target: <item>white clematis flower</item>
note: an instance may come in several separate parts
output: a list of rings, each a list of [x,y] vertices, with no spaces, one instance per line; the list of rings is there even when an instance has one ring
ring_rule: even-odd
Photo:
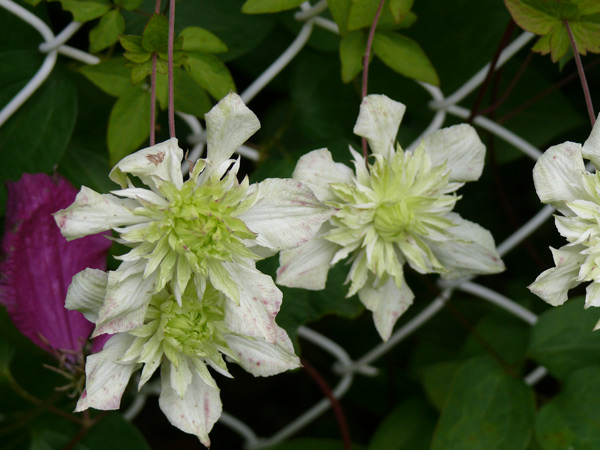
[[[152,296],[140,325],[125,332],[117,333],[109,339],[101,352],[89,356],[86,362],[86,388],[75,407],[78,412],[91,407],[102,410],[118,409],[122,395],[133,372],[143,366],[138,388],[139,390],[161,366],[161,392],[158,404],[171,423],[185,432],[197,435],[205,447],[210,445],[208,433],[221,415],[222,406],[217,385],[206,366],[230,378],[223,355],[236,362],[255,376],[268,376],[301,366],[289,337],[274,321],[281,302],[281,293],[275,286],[266,295],[261,289],[249,284],[243,287],[247,292],[239,306],[226,299],[224,295],[208,282],[200,302],[191,283],[179,300],[166,289]],[[68,309],[80,310],[91,322],[98,319],[110,279],[105,272],[95,269],[86,269],[75,276],[67,294],[66,305]],[[258,308],[247,298],[255,298],[260,295],[262,299]],[[271,278],[261,274],[261,282]]]
[[[536,191],[541,201],[556,208],[562,215],[555,215],[555,223],[560,234],[567,239],[568,244],[558,249],[551,249],[556,267],[544,271],[529,287],[531,291],[553,306],[562,305],[568,298],[568,290],[584,282],[591,282],[586,289],[585,307],[600,306],[600,172],[589,173],[584,166],[583,158],[589,159],[596,168],[600,167],[600,120],[597,120],[589,137],[583,145],[571,142],[567,142],[549,148],[538,160],[533,170],[533,175]],[[600,321],[595,328],[600,328]]]
[[[454,192],[466,182],[477,180],[482,172],[485,150],[474,129],[468,125],[459,125],[440,130],[426,137],[414,152],[405,152],[398,146],[394,149],[395,137],[406,107],[382,95],[364,97],[354,133],[367,139],[373,153],[374,162],[366,167],[364,158],[350,147],[354,160],[355,172],[343,164],[333,162],[330,152],[326,148],[305,154],[298,162],[293,177],[309,186],[320,200],[338,210],[311,241],[301,247],[281,253],[277,282],[286,286],[318,290],[324,288],[330,266],[349,256],[352,264],[346,281],[351,283],[348,296],[358,293],[360,301],[373,312],[375,325],[382,339],[387,340],[397,319],[412,303],[414,295],[405,282],[403,269],[405,262],[418,273],[439,273],[445,278],[457,278],[475,274],[496,273],[505,269],[490,233],[478,225],[463,219],[452,211],[459,196]]]
[[[260,126],[258,119],[245,105],[237,94],[230,93],[205,115],[207,131],[207,158],[197,161],[188,180],[184,182],[181,167],[183,153],[174,138],[127,156],[113,168],[109,177],[123,188],[103,195],[83,186],[71,207],[55,213],[55,218],[64,236],[73,239],[111,229],[118,233],[118,241],[132,249],[118,258],[123,261],[118,270],[109,272],[106,292],[93,335],[124,332],[138,328],[143,324],[152,296],[168,288],[181,305],[183,293],[192,282],[198,299],[202,299],[208,283],[238,305],[257,305],[276,288],[271,278],[266,277],[255,268],[255,260],[280,250],[293,248],[309,240],[334,211],[318,201],[309,188],[297,181],[289,179],[268,179],[250,186],[247,177],[240,183],[236,178],[240,163],[229,158]],[[148,188],[134,187],[130,176],[139,178]]]

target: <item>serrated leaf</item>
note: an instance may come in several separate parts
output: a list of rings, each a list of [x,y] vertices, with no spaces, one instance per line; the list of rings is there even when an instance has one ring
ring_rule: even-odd
[[[174,85],[174,89],[175,109],[184,113],[190,114],[201,118],[211,109],[212,105],[206,91],[184,70],[179,70],[179,76],[175,78]]]
[[[147,76],[151,74],[152,70],[152,61],[147,61],[141,64],[136,64],[132,65],[131,70],[131,81],[133,85],[136,85],[143,81]],[[157,70],[157,73],[165,73],[163,71]],[[161,66],[157,65],[157,68]]]
[[[543,450],[584,449],[594,450],[600,447],[600,422],[598,418],[598,410],[600,410],[600,366],[592,366],[577,370],[568,376],[560,394],[543,406],[538,413],[535,425],[536,440]]]
[[[506,6],[514,20],[521,28],[536,34],[543,35],[551,31],[556,25],[560,24],[560,20],[555,17],[537,9],[527,4],[521,0],[504,0]]]
[[[134,35],[122,35],[118,37],[122,46],[126,51],[134,53],[149,53],[144,48],[142,44],[142,37]]]
[[[217,100],[221,99],[231,91],[235,91],[235,85],[229,71],[223,62],[213,55],[195,52],[189,54],[188,64],[192,78],[195,80]]]
[[[242,12],[246,14],[252,14],[275,13],[295,8],[305,1],[303,0],[247,0],[242,7]]]
[[[597,13],[592,16],[586,16],[582,17],[576,21],[569,22],[579,54],[585,55],[588,51],[594,53],[600,53],[600,14]]]
[[[119,97],[125,93],[132,86],[130,73],[130,69],[125,66],[125,59],[121,58],[114,58],[110,60],[103,61],[95,65],[87,65],[80,68],[80,72],[89,80],[103,91],[114,97]]]
[[[141,42],[144,49],[149,52],[154,52],[166,54],[168,50],[168,19],[163,15],[155,13],[152,16],[144,29]]]
[[[138,149],[143,142],[148,138],[150,127],[150,93],[138,87],[133,87],[117,100],[110,113],[108,128],[108,135],[109,161],[112,166],[125,156]]]
[[[429,450],[431,443],[433,433],[437,419],[437,415],[433,409],[428,406],[425,399],[415,398],[403,402],[398,406],[384,419],[375,432],[368,446],[368,450]]]
[[[199,27],[187,27],[180,33],[179,37],[183,39],[183,49],[187,51],[214,53],[221,53],[227,51],[227,47],[223,41],[209,31]]]
[[[341,75],[343,83],[347,83],[351,81],[361,72],[363,64],[363,58],[366,50],[367,38],[366,34],[361,31],[352,31],[341,39],[340,44],[339,51],[341,63]]]
[[[413,40],[399,34],[390,32],[376,32],[373,42],[373,49],[376,55],[389,67],[404,76],[429,83],[433,85],[439,86],[439,79],[437,74],[431,63],[419,45]]]
[[[113,6],[109,0],[56,0],[54,1],[60,1],[64,10],[71,12],[75,21],[86,22],[102,16],[108,12]]]
[[[582,298],[573,299],[558,307],[550,309],[541,314],[538,321],[533,327],[528,353],[537,362],[546,367],[554,376],[561,379],[579,368],[594,364],[600,364],[600,333],[592,331],[600,318],[600,311],[596,308],[584,309],[584,302]]]
[[[91,53],[95,53],[108,47],[114,44],[118,41],[119,36],[125,29],[125,21],[119,10],[114,9],[103,16],[97,26],[92,29],[89,34],[90,46],[89,50]]]
[[[480,356],[465,362],[458,370],[454,378],[449,396],[440,417],[432,445],[432,450],[470,450],[474,449],[499,450],[520,450],[526,448],[530,440],[534,417],[534,392],[521,380],[508,376],[496,362],[488,356]]]
[[[578,6],[579,1],[565,0],[559,2],[552,0],[521,0],[522,3],[548,15],[563,20],[568,20],[576,18],[580,13]]]
[[[414,0],[390,0],[389,5],[390,11],[396,23],[400,23],[406,18],[413,6]]]
[[[121,7],[127,10],[133,10],[138,8],[142,5],[143,1],[144,0],[113,0],[114,4]]]

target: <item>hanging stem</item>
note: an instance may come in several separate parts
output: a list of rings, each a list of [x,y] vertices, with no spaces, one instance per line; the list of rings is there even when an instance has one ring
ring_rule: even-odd
[[[565,20],[564,24],[568,32],[569,37],[574,57],[581,82],[584,95],[588,112],[592,127],[594,126],[595,121],[595,117],[594,110],[590,93],[585,74],[581,60],[575,40],[571,29],[567,20]]]
[[[168,52],[168,118],[170,139],[175,137],[174,101],[174,91],[173,68],[173,57],[174,35],[175,11],[175,0],[170,0],[169,7],[170,7],[169,16]]]
[[[386,0],[380,0],[375,16],[370,28],[367,40],[365,54],[363,58],[363,67],[362,90],[362,98],[366,97],[368,90],[368,75],[369,63],[372,45],[376,28],[380,17],[383,5]],[[366,163],[368,154],[367,147],[367,140],[363,136],[362,141],[362,146],[363,154]]]
[[[154,145],[156,140],[155,133],[156,123],[155,119],[156,113],[156,84],[157,62],[157,55],[155,51],[152,56],[151,88],[151,94],[150,117],[150,146]],[[159,14],[160,10],[161,0],[156,0],[155,9],[155,14]]]

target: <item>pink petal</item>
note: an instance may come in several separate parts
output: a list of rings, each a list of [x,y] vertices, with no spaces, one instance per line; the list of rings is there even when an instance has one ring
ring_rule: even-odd
[[[106,254],[112,242],[101,235],[95,235],[69,242],[62,236],[51,214],[68,206],[74,201],[77,191],[67,180],[57,174],[51,177],[45,174],[24,174],[19,182],[7,182],[8,192],[5,232],[2,242],[2,260],[0,264],[0,303],[4,304],[15,326],[38,346],[46,350],[58,349],[78,351],[86,341],[93,327],[79,312],[65,310],[64,305],[67,289],[74,274],[88,267],[106,270]]]

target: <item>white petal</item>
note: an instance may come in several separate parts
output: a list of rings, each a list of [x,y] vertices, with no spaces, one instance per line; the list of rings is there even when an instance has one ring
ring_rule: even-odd
[[[504,271],[505,267],[496,249],[494,240],[490,232],[477,224],[466,220],[455,213],[451,213],[445,216],[453,222],[453,226],[447,229],[453,238],[444,241],[428,242],[431,249],[440,262],[448,272],[444,273],[441,277],[452,279],[477,274],[490,274]]]
[[[161,372],[161,383],[162,389],[159,399],[159,406],[171,424],[185,432],[196,435],[206,447],[210,447],[210,440],[208,434],[222,413],[222,406],[219,395],[219,390],[209,386],[194,372],[192,381],[186,390],[184,396],[180,397],[172,387],[170,381],[171,363],[164,363]]]
[[[165,198],[148,189],[140,188],[127,188],[129,189],[115,190],[110,192],[113,194],[122,197],[130,198],[138,200],[145,203],[150,203],[157,206],[162,207],[167,207],[168,203]]]
[[[183,151],[179,148],[177,138],[172,138],[166,141],[138,151],[122,159],[110,172],[109,177],[123,188],[127,186],[127,178],[126,174],[130,174],[141,179],[144,184],[154,189],[158,189],[160,185],[166,181],[172,183],[179,189],[183,186],[183,176],[181,170],[181,163],[183,156]]]
[[[600,283],[593,281],[587,286],[586,290],[585,305],[585,309],[591,306],[598,307],[600,306]]]
[[[101,410],[114,410],[119,408],[121,398],[131,376],[136,367],[136,363],[121,363],[117,361],[134,341],[135,337],[125,334],[117,334],[109,339],[104,346],[103,350],[87,357],[85,370],[86,374],[86,388],[77,403],[75,411],[79,412],[91,407]]]
[[[253,185],[248,189],[248,195],[252,195],[257,188],[259,193],[255,204],[238,216],[250,230],[258,234],[255,243],[268,249],[282,250],[296,247],[308,241],[319,229],[322,223],[335,213],[334,209],[320,203],[311,190],[300,182],[292,179],[268,179]]]
[[[70,240],[97,233],[116,227],[141,223],[148,220],[144,217],[132,214],[130,200],[123,200],[109,194],[100,194],[84,186],[77,195],[74,203],[67,208],[57,212],[53,215],[64,237]]]
[[[587,198],[582,185],[582,178],[585,172],[581,151],[581,145],[569,141],[559,145],[551,147],[539,158],[533,170],[533,177],[536,190],[542,203],[550,204],[561,212],[565,212],[564,202]]]
[[[596,168],[600,168],[600,115],[599,115],[594,125],[590,135],[583,145],[582,152],[583,156],[588,159],[593,163]]]
[[[205,115],[206,126],[207,130],[207,157],[216,167],[222,162],[226,160],[260,128],[260,122],[254,113],[248,108],[237,94],[231,92],[226,96]]]
[[[475,181],[480,177],[483,169],[485,156],[485,147],[474,128],[467,124],[461,124],[439,130],[425,137],[423,143],[426,151],[434,167],[447,163],[447,168],[450,172],[449,180],[458,182]]]
[[[146,310],[153,293],[156,276],[152,275],[143,279],[143,266],[139,263],[136,270],[142,270],[130,274],[123,279],[123,265],[128,270],[124,262],[118,270],[109,272],[107,290],[105,300],[100,310],[96,328],[93,333],[92,337],[107,333],[111,334],[128,331],[143,325]]]
[[[83,314],[85,318],[91,322],[96,323],[99,311],[104,301],[108,282],[108,274],[102,270],[87,268],[74,276],[68,289],[65,304],[66,309],[79,311]]]
[[[223,293],[235,303],[239,303],[240,296],[238,286],[235,281],[231,278],[229,272],[221,261],[211,259],[207,259],[206,263],[208,270],[208,274],[210,281],[215,288]]]
[[[533,293],[538,296],[551,305],[556,306],[563,304],[568,298],[568,290],[581,283],[577,280],[581,262],[586,258],[578,252],[583,248],[580,246],[571,247],[564,246],[557,250],[552,248],[551,249],[556,267],[547,270],[541,273],[536,279],[528,288]]]
[[[352,181],[353,173],[351,169],[343,164],[334,162],[331,154],[327,148],[312,151],[302,156],[298,161],[292,177],[307,185],[321,202],[335,199],[336,197],[329,187],[329,183],[349,183]]]
[[[232,302],[225,302],[225,326],[234,333],[254,337],[263,338],[266,342],[279,345],[288,352],[293,353],[293,346],[286,332],[276,324],[275,319],[280,307],[282,299],[282,293],[275,285],[271,277],[263,274],[253,267],[234,263],[224,263],[231,276],[239,288],[240,300],[239,306]]]
[[[381,337],[385,342],[389,339],[396,321],[408,308],[413,303],[414,295],[403,279],[401,288],[397,287],[392,277],[388,276],[386,281],[382,284],[370,283],[366,285],[358,292],[359,298],[366,308],[373,312],[373,317],[375,326]]]
[[[391,162],[391,158],[394,153],[394,144],[397,132],[406,108],[403,104],[392,100],[384,95],[369,95],[363,98],[360,108],[360,112],[355,126],[353,132],[357,135],[366,138],[373,153],[380,154]]]
[[[225,337],[229,346],[235,353],[238,359],[238,363],[247,371],[251,373],[255,376],[269,376],[300,367],[300,360],[296,355],[285,350],[277,345],[269,343],[260,338],[249,338],[242,336],[232,334]]]
[[[318,233],[306,243],[294,249],[284,251],[279,254],[279,267],[277,271],[277,284],[289,287],[301,288],[313,290],[320,290],[325,288],[328,274],[334,255],[340,250],[340,246],[322,238],[328,231],[331,227],[325,222]]]

